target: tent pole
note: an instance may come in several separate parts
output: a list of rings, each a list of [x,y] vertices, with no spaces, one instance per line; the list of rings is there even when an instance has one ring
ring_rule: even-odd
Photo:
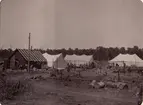
[[[57,59],[57,69],[58,67],[58,57]]]

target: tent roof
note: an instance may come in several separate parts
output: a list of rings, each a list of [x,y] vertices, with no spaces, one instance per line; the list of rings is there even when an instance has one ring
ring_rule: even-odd
[[[55,55],[51,55],[47,53],[44,53],[43,55],[47,61],[47,65],[50,67],[53,67],[59,69],[64,69],[67,65],[62,55],[62,53]]]
[[[77,55],[73,54],[75,55],[66,55],[65,60],[72,61],[83,61],[88,62],[92,60],[93,56],[91,55]]]
[[[29,59],[29,53],[30,55],[30,61],[39,62],[46,62],[46,59],[43,57],[41,52],[39,51],[32,50],[30,51],[27,49],[16,49],[14,53],[10,56],[10,58],[17,52],[19,52],[27,62]]]
[[[135,54],[129,55],[131,54],[120,54],[111,60],[109,61],[112,62],[119,62],[121,61],[124,62],[122,61],[127,62],[143,62],[143,60],[140,58]]]
[[[53,55],[47,54],[49,53],[44,53],[43,55],[48,62],[51,62],[56,61],[57,58],[60,57],[61,54]]]

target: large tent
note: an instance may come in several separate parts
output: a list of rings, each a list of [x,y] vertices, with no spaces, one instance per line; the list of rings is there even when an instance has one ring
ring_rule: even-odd
[[[49,53],[44,53],[43,55],[47,61],[47,65],[48,67],[52,67],[58,69],[65,69],[67,66],[67,64],[65,60],[64,59],[62,54],[53,55],[47,54]]]
[[[131,54],[120,54],[108,62],[113,63],[115,63],[119,65],[119,66],[123,66],[123,62],[124,63],[128,66],[132,66],[143,67],[143,60],[140,58],[135,54],[129,55]]]
[[[93,56],[91,55],[77,55],[73,54],[75,55],[66,55],[65,60],[69,63],[70,63],[74,64],[78,66],[81,65],[88,64],[93,61]]]

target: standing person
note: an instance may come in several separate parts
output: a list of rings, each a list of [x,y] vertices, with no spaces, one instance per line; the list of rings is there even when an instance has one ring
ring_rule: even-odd
[[[70,80],[70,72],[71,68],[69,64],[67,67],[67,69],[68,75],[66,79],[66,80]]]
[[[125,62],[123,62],[123,69],[124,75],[126,71],[125,72],[126,66]]]
[[[118,77],[117,75],[118,79],[117,77],[119,83],[120,79],[120,69],[118,64],[116,62],[116,68],[118,72]]]
[[[2,65],[2,72],[4,72],[5,71],[4,62]]]
[[[137,88],[139,89],[136,95],[137,95],[137,105],[141,105],[142,101],[143,91],[142,84]]]

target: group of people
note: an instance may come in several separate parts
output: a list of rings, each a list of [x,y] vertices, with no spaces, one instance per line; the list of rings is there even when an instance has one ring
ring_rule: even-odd
[[[79,65],[71,63],[68,63],[68,67],[69,66],[72,68],[84,68],[82,69],[87,68],[85,69],[91,68],[95,68],[96,66],[97,65],[93,62],[92,62],[88,64],[79,64]]]

